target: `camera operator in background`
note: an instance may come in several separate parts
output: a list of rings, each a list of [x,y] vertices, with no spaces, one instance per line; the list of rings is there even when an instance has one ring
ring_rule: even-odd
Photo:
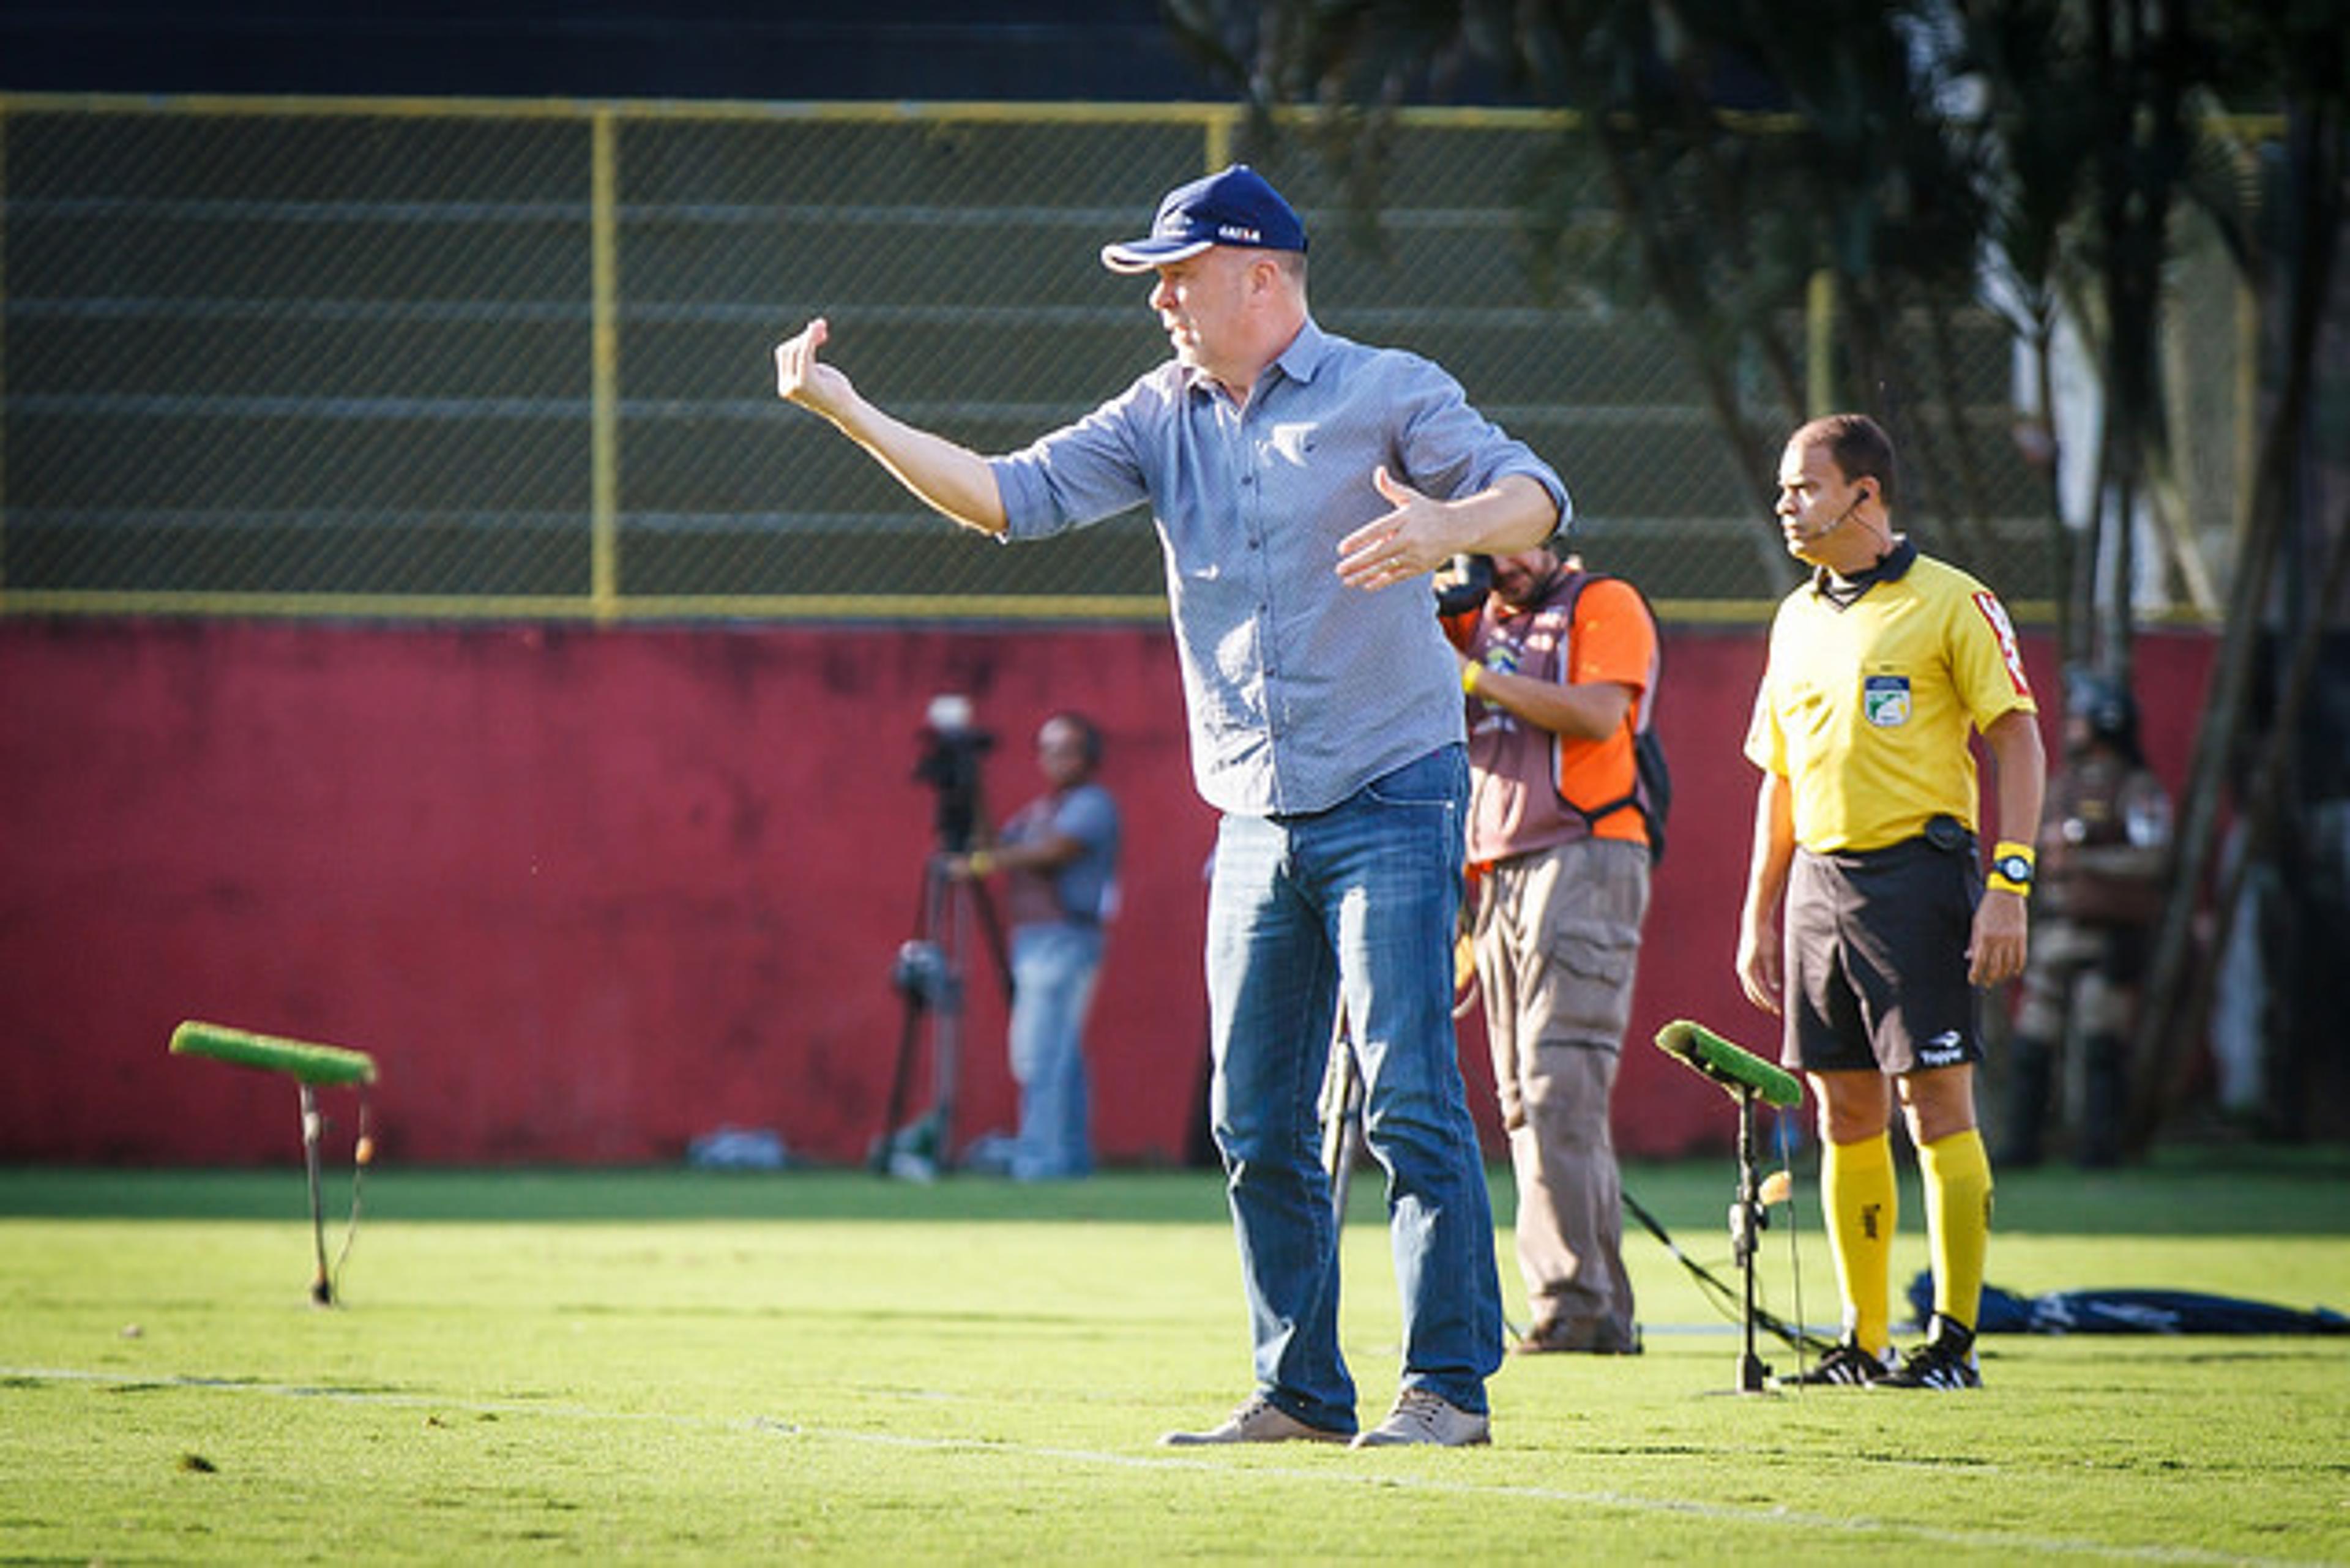
[[[1491,563],[1491,591],[1474,616],[1453,621],[1468,715],[1471,792],[1467,849],[1473,882],[1473,941],[1493,1071],[1516,1181],[1515,1245],[1532,1320],[1513,1353],[1638,1354],[1632,1286],[1623,1262],[1620,1173],[1611,1139],[1610,1108],[1650,889],[1651,844],[1638,801],[1635,741],[1654,695],[1659,638],[1643,597],[1627,581],[1586,574],[1579,557],[1544,547],[1499,556]]]
[[[1099,730],[1081,713],[1061,711],[1045,720],[1037,735],[1037,763],[1050,787],[1011,816],[992,842],[947,859],[949,875],[971,879],[1005,872],[1013,986],[1008,1046],[1011,1071],[1021,1094],[1017,1135],[980,1139],[965,1156],[966,1168],[1029,1181],[1084,1177],[1092,1171],[1088,1077],[1082,1049],[1083,1031],[1104,954],[1104,925],[1114,911],[1121,825],[1115,801],[1095,779],[1102,753]]]
[[[2074,1158],[2085,1168],[2116,1164],[2126,1085],[2126,1059],[2151,931],[2166,895],[2172,813],[2169,796],[2139,750],[2137,706],[2124,684],[2077,666],[2067,673],[2063,763],[2054,779],[2038,848],[2039,914],[2012,1043],[2002,1165],[2032,1167],[2043,1159],[2052,1102],[2060,1099],[2073,1132]],[[2061,1087],[2055,1081],[2060,1061],[2069,1065]]]

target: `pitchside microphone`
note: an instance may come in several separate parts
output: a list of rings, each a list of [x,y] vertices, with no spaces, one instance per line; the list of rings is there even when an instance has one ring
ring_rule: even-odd
[[[258,1033],[219,1024],[190,1020],[178,1024],[170,1039],[170,1053],[195,1055],[285,1074],[306,1085],[369,1084],[376,1079],[376,1064],[369,1054],[341,1047]]]
[[[1795,1077],[1692,1022],[1684,1020],[1668,1023],[1654,1037],[1658,1047],[1719,1085],[1734,1096],[1750,1091],[1773,1106],[1786,1107],[1801,1105],[1803,1087]]]

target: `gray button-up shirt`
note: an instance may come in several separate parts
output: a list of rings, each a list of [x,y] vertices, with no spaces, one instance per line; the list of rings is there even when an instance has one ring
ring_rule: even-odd
[[[1190,722],[1191,757],[1198,793],[1216,809],[1245,815],[1298,815],[1333,807],[1383,774],[1464,737],[1461,685],[1423,579],[1368,593],[1345,585],[1335,572],[1340,540],[1390,508],[1371,483],[1377,465],[1439,500],[1476,493],[1513,472],[1534,478],[1570,516],[1565,487],[1548,465],[1472,409],[1451,376],[1414,353],[1365,347],[1322,332],[1310,320],[1240,408],[1211,380],[1171,359],[1089,415],[1015,453],[992,460],[1008,520],[1006,540],[1037,539],[1098,521],[1148,499],[1161,539]]]

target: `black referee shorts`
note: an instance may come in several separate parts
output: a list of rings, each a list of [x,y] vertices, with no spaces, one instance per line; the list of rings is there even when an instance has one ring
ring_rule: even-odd
[[[1972,836],[1960,830],[1946,849],[1922,836],[1879,850],[1821,855],[1796,849],[1785,900],[1786,1018],[1782,1054],[1785,1065],[1804,1071],[1878,1071],[1893,1075],[1982,1061],[1977,995],[1968,978],[1967,950],[1980,883]]]

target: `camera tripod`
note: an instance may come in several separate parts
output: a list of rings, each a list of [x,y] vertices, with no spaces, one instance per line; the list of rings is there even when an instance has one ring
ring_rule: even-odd
[[[945,850],[928,857],[914,934],[898,949],[891,981],[903,998],[902,1026],[884,1129],[872,1147],[868,1163],[877,1173],[925,1181],[950,1167],[949,1147],[959,1077],[961,1036],[965,987],[962,961],[974,925],[981,931],[1007,1003],[1012,996],[1013,980],[1002,929],[984,885],[950,875]],[[925,1019],[929,1023],[931,1100],[929,1108],[910,1121],[905,1120]]]
[[[1334,1224],[1344,1227],[1353,1170],[1365,1147],[1364,1127],[1365,1086],[1343,1001],[1336,1011],[1319,1108],[1322,1119],[1321,1161],[1328,1181]]]

